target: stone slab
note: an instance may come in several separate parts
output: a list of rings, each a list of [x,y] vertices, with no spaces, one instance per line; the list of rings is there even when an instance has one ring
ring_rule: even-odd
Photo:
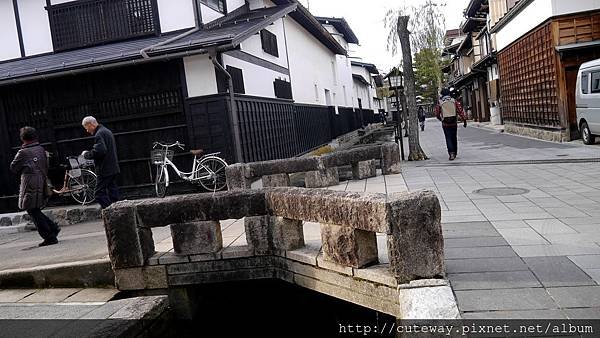
[[[462,291],[455,292],[458,302],[461,311],[489,311],[512,310],[533,310],[556,309],[557,305],[543,288],[525,288],[521,289],[476,290]]]
[[[568,258],[581,268],[586,269],[600,269],[600,255],[581,255],[579,256],[568,256]]]
[[[76,303],[99,302],[108,302],[120,292],[116,289],[107,289],[87,288],[89,289],[84,289],[72,295],[63,301],[66,303]]]
[[[222,258],[225,259],[230,259],[248,257],[253,256],[254,252],[253,251],[248,245],[243,245],[245,246],[230,246],[222,250]]]
[[[566,308],[575,307],[579,308],[584,307],[600,307],[600,286],[578,286],[575,287],[547,288],[548,292],[555,300],[558,305]]]
[[[505,258],[484,258],[462,259],[450,259],[445,261],[447,274],[458,273],[481,272],[491,272],[514,271],[524,271],[529,270],[520,257],[507,257]]]
[[[504,272],[483,272],[471,273],[449,274],[448,277],[452,284],[453,290],[472,290],[495,289],[526,288],[541,287],[541,285],[530,271],[506,271]]]
[[[274,188],[266,191],[267,203],[272,214],[291,219],[346,226],[368,231],[389,233],[388,198],[383,194],[371,194],[343,192],[319,189],[281,188]],[[406,195],[406,200],[413,195]]]
[[[510,246],[502,246],[498,247],[488,247],[466,248],[449,248],[445,249],[445,259],[453,259],[486,258],[495,258],[512,257],[516,257],[516,254]]]
[[[322,254],[320,254],[317,258],[317,266],[322,268],[325,269],[334,271],[343,274],[347,275],[352,276],[355,270],[351,267],[341,265],[334,262],[329,261],[325,259],[324,258]]]
[[[397,287],[398,285],[396,278],[389,272],[389,264],[379,264],[372,266],[358,269],[356,268],[353,269],[353,274],[355,277],[393,287]]]
[[[0,303],[13,303],[17,302],[30,295],[31,295],[37,291],[38,290],[32,289],[6,289],[4,290],[0,290]]]
[[[596,283],[583,271],[566,257],[557,256],[559,257],[534,257],[522,258],[525,262],[545,287],[575,286],[592,285],[596,285]]]
[[[600,246],[593,244],[588,244],[584,243],[582,244],[575,244],[569,245],[563,244],[537,245],[517,246],[513,247],[514,251],[521,257],[535,257],[558,256],[581,255],[600,255]]]
[[[319,249],[309,248],[311,247],[307,247],[299,249],[286,252],[286,258],[295,261],[315,266],[317,265],[317,257],[319,254]]]
[[[63,301],[72,295],[82,290],[83,289],[72,289],[58,288],[56,289],[43,289],[36,292],[20,300],[19,303],[58,303]]]
[[[558,319],[568,319],[563,311],[564,310],[553,309],[551,310],[535,310],[513,311],[503,311],[469,312],[463,314],[463,319],[486,319],[505,320],[509,319],[520,320],[535,319],[539,320]]]
[[[537,232],[530,228],[518,228],[516,229],[498,229],[498,231],[506,240],[509,244],[514,246],[519,245],[543,245],[550,244],[547,240],[538,234]]]
[[[573,308],[569,309],[569,308],[562,310],[570,317],[568,318],[579,319],[591,319],[598,320],[599,317],[600,319],[600,307],[596,307],[594,308]]]
[[[481,247],[504,246],[509,245],[503,237],[498,236],[496,237],[478,237],[456,238],[446,238],[444,241],[444,248],[456,248]]]

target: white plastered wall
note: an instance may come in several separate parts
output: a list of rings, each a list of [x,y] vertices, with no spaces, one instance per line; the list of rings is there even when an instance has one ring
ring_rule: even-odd
[[[195,26],[194,5],[193,0],[157,0],[158,6],[161,31],[163,33],[179,30],[187,28],[191,28]]]
[[[336,92],[331,69],[331,61],[335,59],[335,54],[320,42],[311,34],[291,18],[285,17],[284,21],[288,43],[288,50],[294,52],[289,54],[290,66],[290,72],[294,97],[295,101],[300,103],[325,105],[325,89],[331,90],[332,98],[335,92],[336,99],[344,96]]]
[[[227,65],[237,68],[242,69],[244,82],[245,94],[247,95],[272,98],[275,98],[274,85],[275,79],[281,79],[289,82],[289,76],[282,73],[253,64],[230,56],[226,54],[223,54],[223,63],[225,68]]]
[[[50,29],[48,14],[45,8],[46,4],[46,0],[19,0],[18,2],[21,27],[23,38],[23,42],[26,56],[29,56],[53,51],[52,39]],[[8,2],[8,0],[3,0],[3,2]]]
[[[278,57],[272,55],[265,52],[262,48],[262,44],[260,34],[255,34],[242,42],[240,46],[241,50],[247,53],[288,69],[286,44],[284,30],[284,26],[283,19],[279,19],[265,29],[277,36]]]
[[[21,57],[15,17],[12,1],[8,1],[0,1],[0,30],[3,34],[0,34],[0,44],[3,46],[0,49],[0,61]]]
[[[217,94],[217,86],[215,68],[212,62],[207,55],[199,55],[195,56],[187,57],[183,59],[184,63],[186,82],[188,97],[194,97]]]

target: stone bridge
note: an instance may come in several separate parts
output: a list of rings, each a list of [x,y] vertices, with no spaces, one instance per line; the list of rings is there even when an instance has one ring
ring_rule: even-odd
[[[285,187],[180,196],[141,201],[124,201],[116,203],[103,213],[112,266],[115,272],[117,287],[121,290],[169,289],[171,300],[175,303],[185,296],[186,287],[211,283],[257,279],[279,279],[403,319],[457,318],[459,314],[451,288],[444,278],[443,241],[440,220],[440,204],[433,192],[426,191],[388,195],[340,192],[320,189],[289,188]],[[223,248],[220,220],[245,218],[245,234],[248,245]],[[170,226],[174,251],[170,259],[156,254],[151,228]],[[322,247],[305,246],[303,222],[319,222]],[[379,259],[377,237],[385,236],[385,260]]]

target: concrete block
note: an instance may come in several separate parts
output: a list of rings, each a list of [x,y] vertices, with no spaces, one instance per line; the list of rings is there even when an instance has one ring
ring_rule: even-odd
[[[115,281],[118,289],[122,291],[127,290],[163,289],[168,287],[166,268],[163,264],[158,266],[150,266],[125,269],[115,269]]]
[[[363,161],[352,164],[352,174],[354,180],[362,180],[367,178],[376,177],[376,160],[370,160],[368,161]]]
[[[15,226],[20,224],[21,222],[22,215],[15,215],[14,217],[13,215],[11,222],[12,220],[12,225],[14,225]]]
[[[251,188],[251,182],[246,176],[246,165],[239,163],[231,165],[226,168],[226,179],[228,188],[230,191],[235,190],[243,190]]]
[[[1,217],[0,220],[0,227],[8,226],[12,226],[12,219],[9,217]]]
[[[74,208],[72,209],[68,209],[66,212],[66,220],[69,225],[76,224],[82,222],[83,216],[82,210],[78,208]]]
[[[402,283],[417,279],[437,278],[444,275],[444,248],[441,223],[441,208],[438,199],[434,193],[429,191],[419,191],[412,193],[397,193],[389,196],[390,219],[391,231],[388,236],[388,254],[390,261],[390,272]]]
[[[273,217],[271,224],[272,228],[273,244],[274,248],[276,249],[285,251],[298,249],[304,247],[303,221],[296,220],[280,217]]]
[[[247,217],[244,219],[246,239],[249,246],[255,253],[260,255],[265,254],[269,254],[274,248],[272,229],[273,216],[257,216],[255,217]]]
[[[401,173],[401,162],[399,146],[395,143],[386,143],[381,146],[381,159],[382,173],[385,175],[397,174]]]
[[[99,207],[86,207],[83,211],[83,219],[86,221],[92,221],[96,220],[101,219],[101,208]]]
[[[377,242],[375,233],[348,227],[326,224],[321,224],[321,234],[323,246],[322,250],[324,259],[344,266],[358,268],[378,262]]]
[[[339,184],[339,178],[338,167],[328,168],[322,170],[306,172],[305,184],[306,188],[318,188],[327,187]]]
[[[217,253],[223,248],[223,240],[221,230],[220,222],[216,221],[201,221],[195,222],[173,224],[170,226],[173,243],[174,252],[178,255],[193,255]]]
[[[136,267],[140,267],[144,265],[144,257],[138,234],[136,213],[134,208],[127,204],[127,201],[114,203],[114,205],[104,210],[103,215],[108,245],[108,249],[113,269],[119,269]]]
[[[141,249],[144,262],[148,262],[149,260],[156,252],[151,228],[141,227],[137,228],[138,233],[138,237],[140,244]]]
[[[450,286],[440,286],[436,287],[427,287],[404,289],[398,289],[398,295],[401,317],[402,320],[411,320],[460,319],[460,313],[454,295]]]
[[[286,173],[282,173],[284,174],[279,174],[267,175],[262,177],[262,183],[264,188],[271,187],[285,187],[290,186],[290,178],[288,174]]]

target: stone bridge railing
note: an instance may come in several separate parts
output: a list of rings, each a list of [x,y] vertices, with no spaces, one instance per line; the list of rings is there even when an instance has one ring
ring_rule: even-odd
[[[222,250],[223,244],[219,220],[253,217],[251,222],[246,222],[246,238],[255,255],[267,255],[304,247],[303,221],[321,223],[321,232],[323,259],[344,266],[358,269],[378,262],[376,233],[387,234],[387,248],[389,260],[389,272],[400,284],[419,279],[440,278],[444,275],[443,239],[440,218],[440,204],[434,193],[426,191],[388,195],[341,192],[318,189],[288,188],[270,188],[262,190],[243,190],[228,192],[180,196],[140,201],[120,201],[103,212],[111,262],[117,278],[121,273],[145,267],[155,252],[151,228],[170,226],[175,254],[180,255],[192,255],[213,254]]]
[[[272,175],[286,175],[306,172],[305,187],[310,188],[315,188],[331,186],[339,183],[338,167],[352,165],[353,179],[363,179],[376,176],[376,166],[379,161],[384,175],[400,173],[400,155],[398,145],[394,143],[385,143],[381,145],[365,146],[349,150],[335,152],[327,155],[304,158],[294,158],[259,162],[235,164],[228,167],[226,173],[229,190],[249,189],[253,180]]]

